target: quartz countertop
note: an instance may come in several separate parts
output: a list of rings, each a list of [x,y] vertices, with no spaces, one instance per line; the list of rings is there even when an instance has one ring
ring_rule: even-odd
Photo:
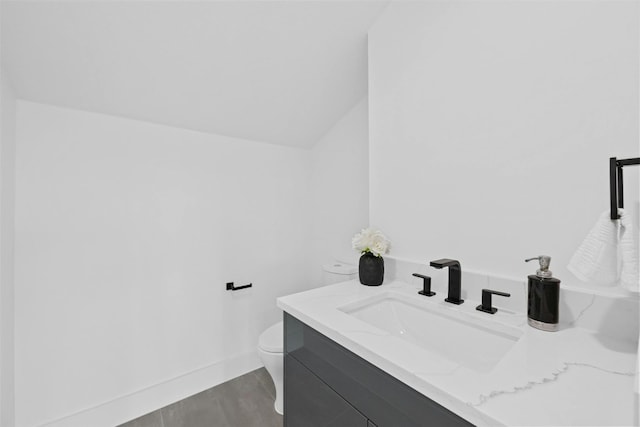
[[[638,425],[638,394],[634,393],[637,365],[637,342],[615,333],[606,333],[617,329],[617,324],[605,325],[600,329],[589,324],[582,326],[578,320],[586,311],[598,309],[594,299],[585,298],[584,307],[575,307],[578,314],[574,320],[560,324],[558,332],[544,332],[528,326],[525,313],[510,309],[500,309],[494,316],[474,310],[480,301],[468,297],[463,305],[444,303],[442,294],[429,298],[416,294],[421,285],[395,280],[378,287],[364,286],[354,280],[278,298],[277,304],[283,310],[394,377],[477,426],[507,425],[512,426],[623,426]],[[364,322],[339,308],[390,292],[448,313],[449,317],[464,316],[480,324],[499,325],[518,329],[522,335],[489,372],[472,370]],[[607,313],[602,314],[595,323],[602,322]],[[494,298],[494,306],[500,307],[498,298]]]

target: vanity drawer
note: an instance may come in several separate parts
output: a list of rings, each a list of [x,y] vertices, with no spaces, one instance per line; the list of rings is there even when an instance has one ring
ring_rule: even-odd
[[[369,419],[371,423],[379,427],[402,427],[435,426],[439,427],[458,426],[471,426],[472,424],[428,398],[346,349],[289,314],[285,313],[285,350],[287,357],[293,358],[309,370],[355,408]],[[285,360],[285,378],[289,374],[287,364]],[[285,400],[288,392],[285,385]]]
[[[307,427],[368,427],[368,419],[359,412],[338,394],[294,358],[286,355],[287,374],[284,379],[286,388],[290,393],[285,393],[284,408],[288,427],[302,426]]]

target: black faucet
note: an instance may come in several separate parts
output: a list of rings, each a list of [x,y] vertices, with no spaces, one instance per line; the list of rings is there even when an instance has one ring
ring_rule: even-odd
[[[430,262],[430,266],[440,269],[445,267],[449,267],[448,297],[444,300],[447,302],[459,305],[465,301],[461,299],[461,267],[459,261],[447,258],[436,260]]]

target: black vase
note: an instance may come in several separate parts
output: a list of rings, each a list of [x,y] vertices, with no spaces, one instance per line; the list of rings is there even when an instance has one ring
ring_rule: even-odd
[[[382,257],[378,257],[368,252],[362,255],[359,262],[359,276],[361,284],[369,286],[378,286],[383,283],[384,273],[384,261]]]

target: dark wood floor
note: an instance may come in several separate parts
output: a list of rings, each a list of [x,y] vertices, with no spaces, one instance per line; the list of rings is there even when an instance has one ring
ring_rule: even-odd
[[[265,368],[261,368],[185,399],[172,404],[124,424],[118,427],[282,427],[282,417],[274,411],[275,389],[272,381]]]

